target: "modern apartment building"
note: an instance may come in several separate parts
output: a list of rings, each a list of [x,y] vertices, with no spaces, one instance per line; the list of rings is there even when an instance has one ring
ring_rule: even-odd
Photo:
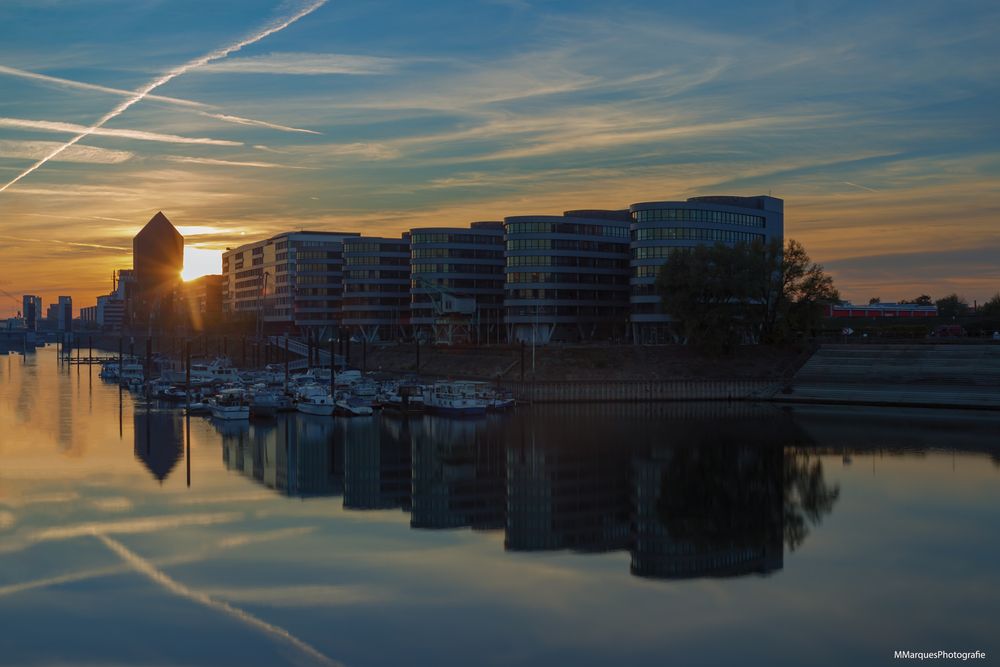
[[[410,233],[404,233],[401,238],[361,237],[345,239],[343,246],[344,267],[343,282],[344,288],[342,325],[350,330],[352,336],[359,336],[370,342],[402,339],[409,335],[410,321]]]
[[[505,273],[504,316],[509,339],[544,344],[554,341],[569,342],[624,339],[628,326],[629,288],[629,211],[567,211],[563,216],[518,216],[505,218]]]
[[[415,335],[423,340],[448,343],[468,341],[484,343],[502,340],[502,306],[504,291],[504,234],[503,223],[496,221],[473,222],[468,228],[438,227],[412,229],[410,233],[411,309],[410,321]]]
[[[766,243],[775,238],[783,242],[783,200],[768,196],[743,197],[731,196],[702,196],[680,201],[643,202],[631,205],[631,275],[630,318],[633,342],[642,344],[670,342],[675,337],[670,317],[662,311],[655,284],[659,269],[673,253],[702,244],[749,242],[758,241]]]
[[[282,233],[267,239],[227,250],[223,255],[223,306],[226,316],[250,320],[264,332],[309,332],[315,336],[326,339],[341,322],[341,305],[343,290],[343,240],[360,236],[357,232],[330,232],[300,231]]]

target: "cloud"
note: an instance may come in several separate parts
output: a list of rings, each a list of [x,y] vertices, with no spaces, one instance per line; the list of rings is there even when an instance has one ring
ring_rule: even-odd
[[[363,586],[302,585],[304,586],[283,586],[248,588],[220,588],[208,589],[203,592],[212,597],[224,599],[228,601],[276,607],[319,607],[342,606],[382,602],[387,600],[392,596],[386,590]]]
[[[7,127],[45,132],[74,134],[86,132],[94,135],[136,140],[180,144],[195,144],[225,146],[242,146],[243,142],[206,138],[190,137],[137,130],[101,128],[92,129],[85,126],[71,123],[50,121],[9,118],[0,118],[0,127]],[[59,153],[52,152],[50,159],[54,159],[76,144],[71,144]]]
[[[330,658],[311,645],[293,635],[285,629],[267,622],[243,610],[213,598],[203,592],[192,589],[173,579],[153,564],[130,550],[121,543],[100,532],[94,536],[136,571],[176,596],[187,599],[219,612],[286,643],[305,655],[321,664],[338,667],[342,664]]]
[[[8,529],[12,527],[16,524],[16,516],[12,512],[4,510],[0,510],[0,530],[4,530]]]
[[[150,94],[146,99],[158,102],[179,106],[191,109],[203,116],[241,125],[260,127],[287,132],[321,134],[316,131],[288,126],[272,122],[257,120],[229,114],[201,110],[215,107],[204,103],[172,97],[161,96]],[[136,92],[36,73],[0,65],[0,73],[68,88],[100,92],[129,98]]]
[[[285,165],[281,164],[265,162],[248,162],[206,158],[202,158],[182,156],[166,156],[165,159],[174,162],[180,163],[210,165],[215,166],[230,166],[239,167],[262,168],[268,169],[272,168],[285,169],[304,169],[306,167]]]
[[[48,161],[88,136],[101,129],[106,123],[122,114],[132,106],[141,101],[159,87],[184,74],[242,49],[286,28],[324,5],[327,0],[316,0],[290,16],[275,22],[245,38],[222,48],[217,49],[174,68],[148,83],[104,115],[92,126],[85,128],[63,145],[41,159],[0,188],[0,192],[6,191],[9,187],[41,167]]]
[[[58,155],[54,160],[63,162],[78,163],[107,164],[117,164],[130,160],[135,154],[128,151],[113,150],[77,144]],[[0,158],[12,158],[36,160],[51,152],[56,147],[61,145],[57,142],[35,141],[0,140]]]
[[[210,64],[199,70],[205,73],[291,74],[300,75],[330,75],[334,74],[355,75],[376,75],[389,73],[398,68],[398,62],[392,59],[379,57],[325,53],[272,53],[265,55],[230,59]]]
[[[69,539],[96,534],[131,534],[157,532],[173,528],[214,525],[233,522],[244,518],[241,513],[228,512],[205,514],[164,516],[108,522],[94,522],[49,528],[37,531],[31,536],[31,541],[37,542]]]
[[[288,132],[303,133],[319,135],[322,133],[312,130],[292,127],[271,122],[257,120],[226,114],[202,112],[202,115],[227,122],[249,126],[260,127]]]

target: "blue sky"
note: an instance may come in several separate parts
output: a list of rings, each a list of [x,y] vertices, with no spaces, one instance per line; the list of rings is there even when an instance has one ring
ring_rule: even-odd
[[[423,224],[465,224],[470,221],[715,193],[772,194],[786,199],[786,231],[833,273],[843,293],[858,302],[874,295],[886,300],[955,291],[981,301],[1000,289],[1000,120],[1000,5],[994,2],[822,2],[718,3],[486,1],[480,2],[330,2],[279,32],[174,79],[87,137],[0,194],[0,287],[15,293],[74,294],[82,306],[106,289],[112,268],[129,265],[130,236],[157,210],[163,210],[196,247],[215,250],[288,228],[339,229],[386,235]],[[253,34],[311,4],[304,1],[72,0],[5,0],[0,5],[0,181],[8,182],[125,99],[125,95],[179,65]]]

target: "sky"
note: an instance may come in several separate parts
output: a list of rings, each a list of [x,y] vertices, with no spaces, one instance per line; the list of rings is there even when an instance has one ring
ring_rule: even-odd
[[[131,266],[131,236],[161,209],[187,237],[190,274],[215,269],[219,250],[290,229],[342,230],[389,236],[414,227],[588,208],[622,208],[639,201],[682,199],[703,194],[771,195],[784,198],[786,237],[797,239],[833,276],[844,297],[861,303],[957,293],[981,303],[1000,289],[1000,4],[992,0],[925,1],[619,2],[508,0],[416,3],[386,0],[3,0],[0,4],[0,189],[0,261],[0,289],[10,294],[71,295],[79,308],[110,289],[112,270]],[[20,306],[0,292],[0,316],[12,315]],[[26,175],[35,164],[81,134],[86,135]],[[134,92],[174,74],[139,101]]]

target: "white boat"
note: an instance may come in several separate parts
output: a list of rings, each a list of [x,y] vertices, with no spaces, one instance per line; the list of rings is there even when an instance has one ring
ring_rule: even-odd
[[[367,402],[360,398],[346,395],[342,395],[335,403],[337,413],[346,416],[369,416],[373,414],[373,409]]]
[[[488,401],[479,395],[479,388],[482,383],[463,381],[451,381],[449,382],[438,382],[425,389],[424,396],[424,401],[427,411],[438,414],[456,416],[477,416],[486,414]]]
[[[191,384],[234,383],[241,383],[242,380],[237,369],[232,367],[228,359],[220,356],[208,364],[192,364],[190,374]]]
[[[321,394],[315,393],[302,396],[298,399],[296,406],[298,411],[305,414],[325,416],[330,416],[334,413],[335,405],[333,398],[327,394]]]
[[[223,391],[208,401],[211,411],[211,413],[214,418],[226,420],[249,420],[249,406],[246,402],[244,392],[238,389],[228,389]]]

